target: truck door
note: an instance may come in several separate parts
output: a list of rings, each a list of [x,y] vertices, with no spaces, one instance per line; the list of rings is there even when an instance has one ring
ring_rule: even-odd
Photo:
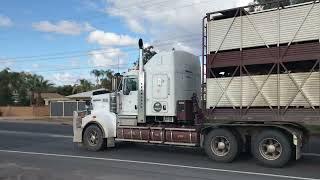
[[[122,91],[121,96],[121,101],[120,114],[123,115],[138,115],[137,107],[138,99],[138,78],[135,76],[128,76],[124,78]]]

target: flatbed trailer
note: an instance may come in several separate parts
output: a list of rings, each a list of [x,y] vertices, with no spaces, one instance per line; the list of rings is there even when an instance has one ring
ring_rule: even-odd
[[[284,7],[279,4],[277,8],[261,11],[251,11],[264,5],[254,5],[207,13],[203,20],[202,73],[195,57],[189,53],[178,51],[174,51],[155,56],[144,66],[142,60],[142,39],[139,43],[140,50],[139,71],[131,71],[124,76],[122,89],[113,93],[97,95],[92,97],[92,102],[97,103],[90,115],[86,112],[74,112],[74,142],[83,143],[87,149],[96,151],[106,147],[114,147],[116,141],[127,141],[143,143],[199,147],[203,148],[210,158],[219,162],[231,162],[237,158],[241,152],[250,152],[261,164],[272,167],[282,167],[292,159],[299,159],[301,155],[301,148],[308,139],[309,133],[304,124],[318,124],[320,120],[320,67],[319,63],[320,55],[320,11],[319,1]],[[292,21],[290,14],[294,13],[296,19],[301,21]],[[127,92],[128,84],[134,88]],[[283,26],[281,19],[286,19]],[[132,82],[139,83],[132,86]]]

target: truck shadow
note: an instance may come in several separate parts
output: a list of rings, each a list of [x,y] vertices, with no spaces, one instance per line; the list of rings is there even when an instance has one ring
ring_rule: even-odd
[[[147,144],[128,142],[116,142],[116,148],[109,149],[105,151],[114,151],[122,152],[126,154],[135,154],[135,157],[140,158],[145,157],[143,158],[150,157],[155,158],[161,160],[168,160],[173,161],[175,160],[181,162],[193,162],[196,164],[202,164],[200,163],[209,164],[219,164],[222,168],[223,166],[228,167],[238,166],[253,167],[257,168],[258,167],[263,169],[267,167],[258,166],[255,160],[252,156],[250,152],[244,152],[240,153],[237,159],[232,163],[221,163],[215,162],[208,158],[204,150],[198,147],[189,147],[179,146],[161,145]],[[293,160],[282,169],[294,169],[298,168],[305,169],[307,166],[309,170],[316,169],[320,170],[320,157],[304,156],[297,161]],[[273,168],[267,168],[270,169],[275,169]]]

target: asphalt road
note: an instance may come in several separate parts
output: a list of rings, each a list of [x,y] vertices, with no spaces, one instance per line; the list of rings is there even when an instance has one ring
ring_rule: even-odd
[[[72,127],[68,125],[38,124],[22,123],[8,123],[0,122],[0,179],[66,179],[70,180],[75,179],[110,179],[114,180],[123,179],[139,180],[148,179],[181,179],[185,180],[190,179],[209,179],[226,180],[233,179],[242,180],[260,179],[258,180],[273,179],[298,179],[303,180],[320,179],[320,138],[313,137],[304,150],[305,155],[298,161],[294,161],[284,168],[276,169],[263,167],[256,164],[254,160],[247,154],[243,154],[235,162],[227,164],[213,162],[209,160],[202,150],[198,148],[186,148],[166,146],[159,146],[128,143],[117,143],[116,148],[111,148],[101,152],[89,152],[75,144],[72,143]]]

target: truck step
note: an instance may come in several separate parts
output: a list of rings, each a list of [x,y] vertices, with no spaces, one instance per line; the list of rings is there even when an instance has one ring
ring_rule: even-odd
[[[137,116],[133,115],[134,116],[126,115],[119,115],[118,118],[118,126],[136,126],[137,124]]]

